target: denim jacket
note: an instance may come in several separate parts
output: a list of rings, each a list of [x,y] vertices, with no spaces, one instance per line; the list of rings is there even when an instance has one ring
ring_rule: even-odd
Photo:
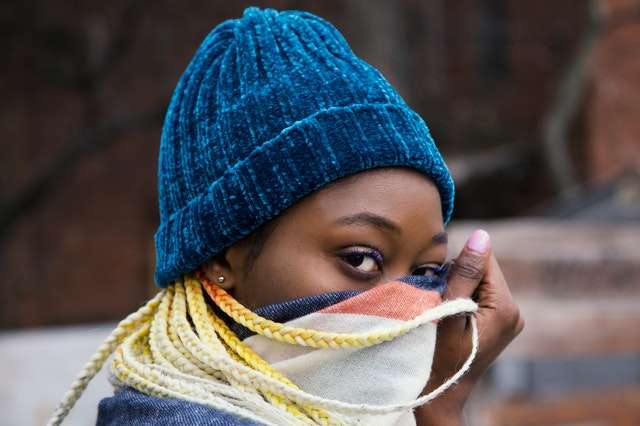
[[[184,400],[169,398],[159,398],[144,394],[130,387],[115,390],[114,396],[102,399],[99,404],[96,426],[114,426],[119,425],[134,426],[169,425],[185,426],[190,425],[213,426],[260,426],[260,424],[247,419],[232,415],[208,406]]]

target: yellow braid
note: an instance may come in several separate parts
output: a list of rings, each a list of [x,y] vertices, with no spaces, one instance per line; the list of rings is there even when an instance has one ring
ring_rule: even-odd
[[[298,387],[264,360],[239,339],[227,325],[225,322],[215,315],[212,309],[207,304],[207,321],[202,322],[208,326],[213,325],[213,329],[221,338],[232,354],[250,367],[294,388]],[[325,411],[317,409],[311,405],[303,405],[303,410],[320,424],[331,424],[333,423]],[[275,402],[280,404],[284,404],[287,410],[298,417],[302,416],[298,409],[294,404],[286,403],[284,398],[267,391],[265,395]],[[202,296],[201,286],[193,280],[188,279],[189,288],[193,290],[198,296],[193,305],[197,305],[204,300]]]
[[[127,336],[131,334],[134,329],[149,320],[155,311],[164,293],[160,292],[141,308],[120,322],[98,349],[91,359],[85,366],[74,382],[54,413],[49,424],[58,424],[63,420],[84,391],[91,380],[101,369],[107,359],[117,346],[121,344]]]
[[[319,424],[323,425],[350,424],[357,421],[351,414],[381,414],[399,411],[421,405],[419,399],[410,403],[385,406],[356,405],[326,399],[305,393],[240,340],[206,302],[203,287],[216,305],[238,323],[261,335],[281,342],[317,348],[359,348],[371,346],[398,337],[429,321],[455,313],[476,311],[477,307],[472,301],[454,301],[431,312],[393,328],[360,334],[330,333],[286,326],[260,317],[243,306],[217,285],[208,281],[199,271],[197,277],[189,274],[159,292],[141,308],[121,322],[100,347],[75,381],[47,424],[59,425],[81,395],[91,379],[96,375],[110,355],[115,354],[111,365],[112,381],[117,386],[129,386],[143,393],[157,397],[182,399],[210,406],[232,414],[267,424]],[[453,377],[432,395],[421,399],[426,401],[435,397],[457,379]],[[477,348],[477,331],[473,323],[474,348]],[[475,349],[464,368],[467,369],[475,353]]]
[[[325,411],[307,404],[300,406],[269,389],[252,389],[237,378],[237,372],[229,372],[212,366],[202,351],[203,345],[210,354],[229,357],[242,364],[297,389],[293,383],[277,371],[242,342],[214,312],[204,299],[201,282],[187,276],[184,284],[179,280],[159,292],[144,306],[121,322],[101,346],[75,382],[48,423],[52,425],[60,424],[81,395],[91,379],[97,374],[110,354],[114,353],[111,369],[116,383],[130,386],[146,394],[159,397],[183,399],[211,406],[261,422],[265,420],[248,409],[252,403],[264,406],[270,404],[286,411],[292,417],[283,417],[290,423],[331,425],[340,423],[333,420]],[[238,398],[247,399],[247,394],[254,394],[253,398],[237,405],[230,402]],[[194,379],[172,377],[168,376],[169,371],[180,377],[189,376]],[[208,382],[194,383],[196,377]]]
[[[341,348],[363,348],[376,345],[386,341],[392,340],[414,329],[416,321],[410,321],[403,325],[392,329],[359,334],[339,333],[326,332],[289,326],[266,319],[257,315],[239,303],[223,289],[212,283],[206,282],[205,287],[218,307],[235,321],[258,334],[280,342],[296,345],[325,349],[330,348],[336,349]]]

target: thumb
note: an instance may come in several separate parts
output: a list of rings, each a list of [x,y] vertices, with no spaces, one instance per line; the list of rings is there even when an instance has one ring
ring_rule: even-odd
[[[464,298],[468,298],[472,296],[485,274],[488,266],[491,252],[491,243],[489,234],[485,230],[477,229],[472,233],[458,257],[453,260],[447,282],[447,288],[444,295],[446,299]]]

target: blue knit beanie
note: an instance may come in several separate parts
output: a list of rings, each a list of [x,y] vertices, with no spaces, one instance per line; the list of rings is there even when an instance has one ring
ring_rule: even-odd
[[[389,166],[412,167],[430,177],[438,188],[441,197],[444,222],[448,223],[452,214],[454,193],[453,181],[423,119],[411,109],[377,70],[356,56],[338,30],[322,18],[304,11],[281,11],[248,7],[241,18],[226,20],[213,29],[203,41],[178,83],[169,105],[162,130],[158,169],[160,225],[155,235],[156,257],[155,282],[163,288],[244,237],[306,195],[337,179],[368,169]]]

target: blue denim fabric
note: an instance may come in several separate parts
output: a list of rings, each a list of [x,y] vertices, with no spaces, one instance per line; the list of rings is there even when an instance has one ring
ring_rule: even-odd
[[[160,398],[146,395],[130,387],[115,391],[114,396],[102,399],[99,404],[96,426],[114,426],[125,425],[136,426],[169,425],[185,426],[190,425],[213,426],[258,426],[262,424],[229,414],[208,406],[188,401],[170,398]]]

